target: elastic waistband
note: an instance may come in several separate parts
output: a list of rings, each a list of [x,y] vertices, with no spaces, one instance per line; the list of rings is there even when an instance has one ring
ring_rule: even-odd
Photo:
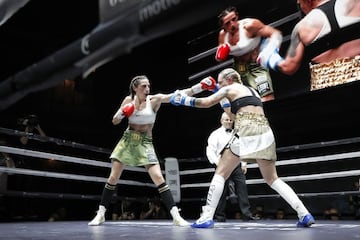
[[[236,69],[237,67],[237,71],[241,73],[242,72],[246,72],[248,68],[247,65],[248,64],[237,64]]]
[[[247,112],[238,112],[236,115],[236,124],[241,124],[242,121],[247,120],[253,121],[260,124],[268,124],[268,121],[265,115],[257,113]]]
[[[240,74],[245,73],[253,69],[260,68],[262,67],[258,64],[253,62],[248,62],[250,63],[235,63],[234,68],[235,66],[235,68]]]
[[[310,62],[309,64],[311,69],[313,70],[326,67],[332,67],[330,68],[338,67],[342,67],[347,66],[347,64],[355,65],[359,66],[360,60],[360,55],[358,55],[354,57],[347,57],[335,59],[329,62],[323,63]]]
[[[128,129],[124,132],[123,137],[125,138],[129,138],[133,140],[140,141],[141,139],[141,141],[145,140],[148,141],[152,141],[152,138],[146,135],[146,133],[143,133],[139,132],[129,129]]]
[[[360,55],[354,57],[349,57],[336,59],[330,62],[317,64],[309,63],[311,78],[310,80],[311,84],[311,90],[315,90],[319,89],[333,86],[359,80],[360,74]]]

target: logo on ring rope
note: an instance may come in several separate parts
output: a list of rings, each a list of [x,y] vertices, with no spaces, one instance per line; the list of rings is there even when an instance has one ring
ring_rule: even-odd
[[[126,1],[127,0],[109,0],[109,5],[112,7],[117,6],[115,5],[120,4]]]
[[[89,39],[90,35],[88,34],[84,36],[81,41],[81,49],[82,53],[86,55],[90,54],[89,47]]]
[[[140,22],[144,22],[149,19],[153,17],[157,16],[171,8],[181,3],[181,0],[157,0],[140,9],[139,12]]]

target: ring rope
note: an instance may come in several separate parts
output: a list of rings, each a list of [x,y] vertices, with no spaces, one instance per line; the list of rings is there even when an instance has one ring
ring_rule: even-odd
[[[91,176],[72,174],[63,173],[59,173],[44,171],[25,169],[18,168],[14,168],[0,167],[0,172],[2,172],[12,174],[18,174],[35,176],[46,177],[47,177],[76,180],[86,181],[99,182],[103,183],[107,181],[107,178],[101,177]],[[118,184],[127,185],[144,186],[151,187],[155,187],[153,183],[146,183],[130,180],[124,180],[122,179],[118,181]]]
[[[96,166],[105,167],[111,168],[111,163],[97,160],[92,160],[76,157],[67,156],[63,155],[49,153],[31,150],[25,149],[13,148],[15,147],[0,146],[0,152],[4,152],[14,154],[19,154],[27,156],[42,158],[47,159],[52,159],[67,162],[76,163],[80,164]],[[140,167],[135,167],[127,166],[126,165],[125,170],[141,172],[146,172],[146,170]]]
[[[42,152],[23,149],[18,149],[10,147],[0,146],[0,151],[15,154],[24,154],[24,155],[42,158],[50,158],[62,161],[80,163],[80,164],[93,165],[104,167],[111,167],[111,164],[99,161],[74,157],[64,156],[56,154],[51,154]],[[64,178],[68,178],[76,180],[87,180],[99,182],[103,182],[106,178],[67,174],[44,172],[35,170],[19,169],[0,167],[0,172],[14,173],[30,175],[33,174],[37,176]],[[278,161],[276,165],[290,165],[324,161],[330,161],[342,159],[348,159],[360,157],[360,152],[351,152],[349,153],[336,154],[321,156],[295,159]],[[352,176],[360,175],[360,170],[351,170],[349,171],[305,175],[285,177],[281,177],[286,181],[298,181],[320,179],[339,177]],[[185,170],[178,172],[182,176],[203,173],[214,172],[214,168],[206,168],[208,169]],[[208,187],[210,183],[197,183],[193,184],[182,184],[181,188],[200,187]],[[249,184],[257,184],[264,183],[264,179],[249,179],[245,181]],[[145,169],[138,167],[130,167],[126,166],[127,170],[147,172]],[[248,164],[248,168],[256,168],[258,164]]]
[[[356,176],[360,175],[360,170],[350,170],[348,171],[333,172],[327,173],[314,174],[304,175],[283,177],[281,177],[281,179],[287,182],[294,181],[300,181],[315,180],[333,178],[345,177],[352,176]],[[211,183],[196,183],[194,184],[180,184],[181,188],[190,188],[205,187],[209,187]],[[264,179],[247,179],[246,182],[248,184],[263,184],[265,183]]]
[[[277,161],[276,164],[278,166],[290,165],[316,162],[327,161],[331,161],[343,159],[349,159],[353,158],[360,157],[360,151],[356,151],[358,152],[353,152],[337,154],[327,155],[314,157],[310,157],[294,159]],[[189,175],[201,173],[215,172],[214,168],[208,168],[206,169],[186,170],[180,171],[180,175]],[[258,166],[255,162],[251,164],[247,164],[247,168],[258,168]]]
[[[0,133],[3,133],[8,135],[22,137],[26,137],[30,139],[42,142],[50,142],[60,146],[66,146],[75,148],[88,150],[101,153],[110,154],[111,150],[99,147],[83,144],[75,142],[57,138],[45,136],[42,136],[37,134],[6,128],[0,127]]]

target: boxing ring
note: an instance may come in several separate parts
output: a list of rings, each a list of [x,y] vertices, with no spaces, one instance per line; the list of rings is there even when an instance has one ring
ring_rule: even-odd
[[[82,204],[88,208],[88,212],[78,218],[66,219],[49,223],[44,217],[33,220],[25,219],[8,219],[0,223],[1,236],[5,239],[56,239],[60,238],[91,239],[111,239],[115,238],[138,239],[145,237],[149,239],[233,239],[233,237],[251,239],[316,239],[320,238],[335,239],[342,237],[354,239],[359,237],[360,224],[351,216],[346,216],[345,210],[341,220],[325,220],[321,212],[327,207],[326,202],[336,204],[337,200],[360,194],[359,190],[352,190],[349,185],[360,177],[359,163],[360,151],[353,151],[360,143],[360,139],[356,138],[278,148],[279,159],[276,164],[280,177],[294,187],[299,196],[310,209],[317,220],[315,225],[308,229],[296,228],[296,216],[289,210],[286,219],[273,219],[270,214],[278,208],[286,208],[286,203],[269,189],[261,178],[256,164],[248,164],[247,181],[250,201],[253,208],[258,205],[264,206],[268,215],[260,220],[248,222],[230,218],[224,223],[216,223],[214,229],[193,229],[189,227],[175,227],[170,220],[111,220],[111,216],[107,214],[107,221],[101,226],[91,227],[86,224],[93,217],[100,197],[101,190],[107,178],[110,168],[108,159],[109,150],[56,138],[44,137],[15,130],[0,128],[1,132],[13,137],[26,136],[40,145],[47,143],[53,145],[52,150],[45,151],[33,150],[6,145],[0,145],[0,152],[5,152],[16,158],[21,156],[24,161],[60,162],[70,164],[62,170],[46,170],[27,165],[12,168],[0,166],[1,181],[7,175],[8,186],[13,189],[1,188],[0,197],[16,201],[16,199],[32,199],[39,200],[44,209],[51,202],[71,201],[80,210]],[[182,209],[183,217],[192,222],[199,216],[214,169],[203,157],[191,159],[178,159],[181,198],[178,204]],[[126,167],[120,181],[117,201],[131,201],[144,202],[157,191],[144,169],[136,167]],[[15,176],[19,178],[27,177],[40,179],[39,184],[58,182],[50,191],[39,191],[43,188],[37,185],[32,189],[15,189],[12,184]],[[63,185],[83,186],[83,192],[73,193],[66,191],[60,192],[57,187]],[[79,157],[79,149],[95,155],[104,156],[104,158],[94,159]],[[57,148],[66,153],[76,152],[75,156],[55,153]],[[82,171],[88,167],[98,169],[97,174],[91,174],[90,170]],[[160,159],[163,170],[166,159]],[[166,170],[162,171],[166,178]]]
[[[271,240],[292,239],[355,239],[360,238],[360,223],[354,219],[352,209],[346,205],[348,197],[360,195],[359,189],[355,190],[352,184],[359,181],[360,171],[359,152],[360,138],[342,139],[329,142],[321,142],[277,148],[278,157],[277,166],[279,176],[292,186],[316,219],[316,224],[307,229],[296,228],[296,217],[284,201],[263,182],[256,164],[248,164],[247,182],[250,202],[253,208],[260,206],[264,208],[267,215],[258,221],[244,222],[230,217],[225,223],[216,223],[214,229],[193,229],[189,227],[175,227],[170,220],[112,220],[111,216],[107,214],[107,221],[101,226],[91,227],[86,224],[93,218],[100,199],[100,194],[109,174],[111,165],[108,158],[111,150],[51,137],[45,137],[16,130],[0,128],[0,132],[10,138],[25,136],[34,141],[40,148],[35,150],[30,148],[15,146],[11,144],[0,144],[0,152],[9,154],[18,163],[13,167],[0,166],[0,194],[1,206],[5,207],[0,213],[0,239],[94,239],[98,240],[107,239],[202,239],[210,240],[243,238],[248,239],[267,239]],[[180,199],[177,203],[182,210],[183,218],[193,222],[200,214],[214,169],[203,156],[197,158],[187,159],[177,159],[179,169],[177,173],[179,180],[175,185],[180,189]],[[118,184],[118,195],[114,196],[114,205],[118,202],[129,201],[143,203],[156,194],[157,190],[143,168],[133,167],[126,167]],[[81,57],[74,69],[65,67],[60,70],[69,75],[78,75],[83,72],[83,64],[90,67],[86,72],[95,69],[107,53],[112,49],[97,49],[93,47],[92,51],[97,53],[98,58],[86,55],[81,52]],[[57,203],[60,207],[63,202],[67,202],[69,210],[79,212],[70,218],[49,223],[48,217]],[[187,80],[192,81],[232,64],[230,60],[201,71],[197,68],[195,73]],[[339,209],[342,213],[341,220],[325,220],[322,213],[330,206]],[[215,47],[188,59],[188,63],[192,64],[201,59],[214,56]],[[271,24],[276,27],[298,19],[301,15],[297,12]],[[30,210],[34,211],[41,210],[37,218],[18,218],[16,214]],[[272,217],[278,208],[287,210],[286,219],[277,220]],[[85,37],[67,48],[76,50],[86,39]],[[159,159],[166,178],[166,159]],[[62,76],[48,74],[49,78],[58,81]],[[236,207],[230,205],[228,212],[237,211]],[[98,29],[93,35],[100,34],[102,29]],[[119,39],[113,46],[122,45]],[[288,34],[283,41],[290,39]],[[11,211],[17,211],[13,216]],[[16,100],[21,96],[15,96]]]

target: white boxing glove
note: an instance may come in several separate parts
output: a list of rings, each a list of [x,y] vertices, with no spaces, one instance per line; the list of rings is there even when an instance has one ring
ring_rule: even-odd
[[[274,52],[268,52],[264,51],[260,52],[260,53],[257,59],[257,63],[261,65],[263,67],[277,71],[278,69],[278,63],[283,60],[284,60],[280,55],[278,51],[278,49],[276,49],[272,51]]]
[[[279,53],[279,49],[282,41],[282,36],[280,33],[276,32],[274,33],[273,33],[271,37],[261,44],[261,47],[260,52],[257,58],[257,63],[266,68],[269,69],[277,70],[277,66],[279,62],[283,60]]]

